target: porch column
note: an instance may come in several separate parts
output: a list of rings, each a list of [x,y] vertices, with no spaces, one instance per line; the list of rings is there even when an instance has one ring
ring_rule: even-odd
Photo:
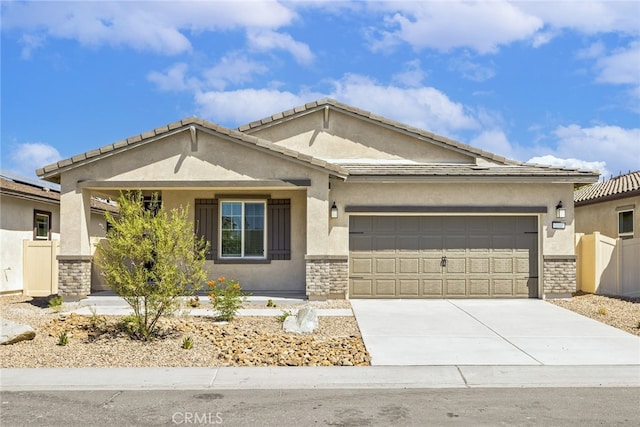
[[[307,188],[307,215],[306,226],[307,250],[305,258],[306,262],[306,294],[309,300],[325,300],[329,298],[344,298],[346,286],[348,282],[348,257],[331,255],[329,233],[330,209],[331,203],[329,199],[329,185],[327,176],[323,176],[322,179],[314,179],[311,186]]]
[[[77,180],[63,175],[61,185],[60,216],[60,251],[58,257],[58,291],[61,296],[87,296],[91,290],[91,269],[92,261],[89,231],[91,199],[90,191],[77,188]]]

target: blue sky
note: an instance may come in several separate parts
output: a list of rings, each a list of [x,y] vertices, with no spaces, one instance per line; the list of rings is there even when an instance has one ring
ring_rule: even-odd
[[[32,177],[36,168],[193,115],[232,128],[320,98],[330,98],[520,161],[600,170],[606,177],[640,169],[640,1],[473,2],[435,1],[384,2],[287,1],[189,2],[163,1],[111,2],[21,2],[3,1],[1,29],[1,168]]]

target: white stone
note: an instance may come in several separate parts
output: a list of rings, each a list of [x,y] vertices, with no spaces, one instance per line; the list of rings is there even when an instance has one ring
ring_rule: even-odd
[[[5,345],[11,344],[25,340],[32,340],[35,336],[36,332],[31,326],[14,322],[4,319],[0,319],[1,328],[0,329],[0,344]]]
[[[299,310],[295,316],[288,316],[285,320],[283,326],[284,331],[290,333],[312,333],[318,325],[317,313],[315,309],[310,307],[306,307]]]

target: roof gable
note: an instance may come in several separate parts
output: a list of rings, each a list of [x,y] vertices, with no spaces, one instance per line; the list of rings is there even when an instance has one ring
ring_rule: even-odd
[[[303,105],[239,127],[239,131],[249,134],[258,134],[274,127],[317,113],[325,114],[325,122],[329,122],[332,111],[349,116],[366,123],[373,125],[410,137],[416,141],[429,144],[466,156],[504,165],[514,165],[520,163],[470,146],[387,118],[336,101],[326,98]],[[460,161],[465,164],[469,161]]]
[[[581,188],[574,192],[574,203],[578,206],[596,203],[633,196],[640,195],[640,171],[634,171],[605,181],[592,184]]]
[[[283,158],[302,163],[310,167],[321,169],[327,172],[341,177],[347,175],[346,171],[341,167],[299,152],[275,145],[268,141],[234,130],[226,128],[196,117],[190,117],[128,138],[72,157],[38,169],[36,173],[39,177],[54,182],[58,182],[61,173],[121,152],[182,132],[191,132],[192,142],[196,137],[198,131],[206,132],[240,144],[260,150]]]

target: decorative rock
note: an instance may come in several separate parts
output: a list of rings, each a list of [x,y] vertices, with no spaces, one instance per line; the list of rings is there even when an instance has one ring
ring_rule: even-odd
[[[34,339],[36,332],[31,326],[10,321],[9,320],[1,319],[0,344],[7,345],[26,340],[30,340]]]
[[[306,307],[299,310],[296,316],[289,316],[284,320],[283,328],[285,332],[294,333],[311,333],[317,328],[318,324],[317,312],[314,308]]]

